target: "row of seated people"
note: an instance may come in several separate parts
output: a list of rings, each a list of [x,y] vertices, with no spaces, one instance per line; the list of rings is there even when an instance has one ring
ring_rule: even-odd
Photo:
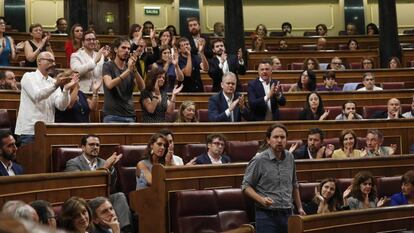
[[[52,232],[59,232],[96,233],[108,232],[117,233],[128,233],[137,232],[132,225],[122,226],[118,217],[121,213],[115,211],[110,199],[101,196],[88,200],[76,196],[72,196],[61,205],[57,206],[52,206],[47,200],[36,200],[26,203],[20,200],[11,200],[6,202],[2,207],[0,215],[0,219],[5,222],[0,224],[0,230],[3,232],[20,232],[24,233],[35,232],[43,233]],[[13,228],[19,230],[13,231],[9,231]]]
[[[412,169],[401,176],[389,177],[373,177],[369,172],[363,171],[359,172],[354,178],[346,178],[340,179],[328,178],[323,180],[319,183],[299,183],[299,187],[300,195],[306,214],[310,215],[315,214],[322,214],[336,211],[372,208],[375,207],[405,205],[414,203],[414,172]],[[174,232],[194,232],[206,230],[211,230],[216,231],[233,225],[237,226],[254,222],[254,208],[252,200],[244,195],[242,190],[238,189],[218,189],[214,190],[181,191],[171,194],[170,210],[171,228]],[[191,231],[186,230],[191,227]]]
[[[155,162],[148,159],[150,152],[161,156],[160,163],[167,165],[179,165],[210,164],[236,162],[248,162],[255,155],[259,148],[259,141],[226,141],[225,135],[219,134],[215,134],[207,135],[207,144],[189,144],[179,147],[174,147],[173,133],[168,130],[164,129],[158,134],[153,135],[147,145],[122,145],[117,147],[116,152],[107,161],[117,160],[115,166],[118,173],[118,189],[127,194],[136,188],[142,188],[151,183],[148,172]],[[396,141],[390,141],[386,138],[384,143],[384,136],[377,130],[369,130],[365,138],[356,137],[355,133],[351,130],[344,130],[341,134],[339,138],[334,138],[324,139],[324,134],[321,130],[316,128],[309,131],[307,143],[304,143],[300,140],[292,140],[288,141],[287,146],[297,159],[339,158],[340,159],[351,157],[360,157],[387,156],[395,154],[400,154],[401,145],[394,144]],[[80,162],[82,157],[81,154],[90,153],[89,149],[89,144],[83,142],[82,148],[66,148],[68,147],[57,148],[52,155],[52,171],[56,172],[69,170],[74,161]],[[168,150],[160,148],[158,144],[162,144],[165,136],[169,144]],[[92,149],[95,149],[91,157],[99,155],[99,146],[98,145]],[[94,140],[98,143],[100,138],[89,136],[88,140]],[[381,146],[386,143],[391,146]],[[137,182],[135,182],[135,176],[137,176]],[[356,148],[363,148],[361,151]],[[122,154],[122,158],[118,156]]]

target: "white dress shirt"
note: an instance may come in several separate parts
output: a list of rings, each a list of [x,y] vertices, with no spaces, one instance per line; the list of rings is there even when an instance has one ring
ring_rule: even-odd
[[[232,103],[234,98],[234,94],[231,98],[227,97],[227,95],[223,93],[223,95],[228,105],[228,107],[225,111],[226,116],[229,117],[229,116],[231,117],[231,121],[234,122],[234,118],[233,111],[230,111],[230,106]]]
[[[16,176],[16,175],[13,169],[12,168],[13,163],[14,162],[10,161],[10,165],[8,166],[1,161],[0,161],[2,165],[5,169],[7,172],[9,176]]]
[[[222,61],[221,56],[216,56],[219,61],[219,68],[222,69],[223,74],[227,73],[228,71],[229,73],[229,68],[227,60],[223,61],[225,62],[223,64]]]
[[[96,158],[91,161],[84,155],[86,154],[82,154],[82,155],[85,159],[87,161],[88,165],[92,171],[94,171],[98,168],[97,165],[97,160]]]
[[[267,109],[265,117],[266,122],[267,121],[271,121],[273,118],[272,114],[271,103],[270,99],[267,98],[267,95],[270,91],[270,80],[268,84],[260,77],[259,79],[261,82],[263,86],[265,94],[264,99],[265,103],[266,101]]]
[[[92,57],[86,52],[84,48],[80,48],[77,52],[71,54],[70,66],[72,70],[79,72],[80,75],[79,80],[80,90],[83,92],[92,92],[91,86],[93,80],[101,81],[102,77],[102,69],[104,61],[103,55],[98,63],[94,61],[97,55],[97,52],[93,51],[93,55]],[[103,84],[100,89],[100,92],[103,92]]]
[[[62,111],[66,109],[70,101],[70,96],[68,91],[61,91],[61,89],[54,86],[55,80],[48,76],[44,77],[38,69],[34,72],[26,72],[23,76],[21,82],[20,104],[16,124],[15,134],[19,135],[23,134],[28,135],[34,135],[34,126],[37,121],[42,121],[46,123],[54,123],[55,119],[55,107]]]
[[[210,159],[212,164],[222,164],[221,157],[221,156],[217,159],[219,160],[217,160],[211,156],[209,156],[211,155],[207,153],[209,158]]]

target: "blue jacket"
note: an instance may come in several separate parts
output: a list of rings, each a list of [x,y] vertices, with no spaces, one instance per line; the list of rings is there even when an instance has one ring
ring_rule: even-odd
[[[212,92],[217,92],[221,90],[221,84],[223,75],[223,71],[219,66],[220,62],[216,56],[215,56],[208,60],[209,66],[209,68],[208,73],[213,82]],[[242,91],[242,86],[240,81],[238,77],[238,74],[244,75],[246,72],[246,68],[245,64],[240,66],[237,55],[228,55],[227,62],[229,67],[229,71],[232,72],[236,75],[237,81],[236,91]]]
[[[265,120],[266,113],[267,109],[267,105],[264,99],[265,95],[265,91],[261,82],[258,77],[257,79],[253,80],[248,83],[248,101],[250,108],[251,113],[251,117],[253,121],[261,121]],[[277,99],[275,95],[271,98],[272,120],[279,120],[279,106],[283,106],[286,104],[286,100],[283,95]],[[273,82],[275,86],[278,81],[271,80],[270,86]]]
[[[231,122],[231,116],[226,116],[225,112],[228,108],[229,107],[227,102],[222,91],[218,92],[220,93],[215,94],[209,98],[208,107],[208,117],[210,122]],[[233,113],[234,118],[234,122],[241,122],[242,118],[241,120],[242,115],[245,120],[249,120],[249,111],[246,105],[244,109],[242,112],[238,105],[236,106],[232,113]],[[234,101],[238,99],[240,95],[237,91],[234,95]]]
[[[203,153],[205,154],[202,154],[196,157],[196,164],[212,164],[212,163],[207,153]],[[221,158],[222,163],[229,163],[231,162],[230,157],[226,156],[227,155],[222,155]]]
[[[402,192],[398,192],[400,193],[397,193],[391,196],[390,205],[391,206],[405,205],[408,204],[408,201],[404,194]]]
[[[23,174],[23,167],[20,165],[14,162],[12,164],[12,169],[16,175],[20,175]],[[9,176],[7,172],[5,167],[4,167],[2,163],[0,163],[0,176]]]

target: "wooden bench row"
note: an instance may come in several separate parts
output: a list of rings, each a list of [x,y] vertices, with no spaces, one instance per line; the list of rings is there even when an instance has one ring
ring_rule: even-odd
[[[110,177],[108,171],[102,170],[89,172],[47,173],[31,174],[6,177],[7,176],[0,177],[0,207],[6,202],[10,200],[21,200],[27,202],[27,203],[36,200],[47,200],[53,205],[61,205],[68,197],[77,196],[87,199],[91,199],[98,196],[109,197],[109,181]]]
[[[411,104],[412,100],[413,92],[410,88],[405,90],[389,90],[370,92],[360,92],[356,91],[352,92],[320,92],[325,107],[332,106],[341,106],[347,100],[351,100],[356,102],[358,106],[370,106],[385,105],[390,98],[398,98],[401,102],[401,104]],[[7,109],[12,126],[16,119],[20,101],[20,92],[16,91],[0,90],[0,109]],[[176,108],[177,110],[183,101],[190,100],[194,101],[197,109],[208,109],[208,99],[214,93],[181,93],[177,95],[176,101]],[[305,92],[300,92],[296,93],[286,93],[284,94],[287,100],[286,105],[282,108],[300,108],[304,107],[307,93]],[[101,122],[103,118],[103,94],[100,94],[98,111],[91,112],[90,119],[91,122]],[[140,97],[139,92],[134,95],[134,103],[137,119],[141,120],[142,112],[141,105],[139,101]]]
[[[370,49],[379,47],[379,36],[353,35],[355,36],[330,36],[326,37],[327,41],[327,48],[339,48],[340,45],[346,45],[350,39],[354,39],[358,41],[359,47],[363,49]],[[312,45],[317,43],[318,36],[301,37],[276,37],[272,36],[270,37],[265,37],[264,40],[267,46],[271,48],[278,48],[280,40],[286,40],[288,45],[288,49],[299,49],[303,45]],[[58,35],[52,34],[51,41],[52,45],[55,50],[64,50],[64,44],[68,37],[64,35]],[[32,38],[29,33],[19,32],[11,32],[7,34],[12,36],[16,42],[24,41]],[[119,36],[101,35],[97,35],[97,39],[99,40],[101,44],[109,44]],[[414,36],[410,35],[399,35],[399,39],[400,43],[405,44],[409,44],[414,43]],[[252,37],[246,35],[245,40],[246,47],[252,44]]]
[[[165,167],[161,165],[155,165],[152,170],[152,186],[146,189],[131,192],[129,195],[131,208],[139,215],[139,222],[140,232],[170,232],[169,215],[171,193],[183,190],[196,190],[230,188],[240,188],[240,187],[247,163],[235,163],[237,164],[188,166]],[[298,179],[302,181],[315,182],[327,177],[344,178],[352,178],[358,171],[365,170],[371,171],[375,176],[392,176],[399,175],[413,168],[414,162],[414,155],[407,156],[399,156],[356,159],[334,160],[327,159],[317,160],[300,160],[296,162],[296,167]],[[154,219],[160,222],[157,225],[151,224]],[[307,221],[301,219],[294,221]]]
[[[402,68],[400,69],[374,69],[369,71],[365,70],[344,70],[335,72],[336,76],[336,80],[338,84],[342,84],[354,82],[361,82],[363,74],[367,72],[370,72],[374,74],[377,83],[394,82],[404,82],[406,88],[414,88],[414,69],[408,68]],[[301,70],[281,70],[279,71],[273,71],[273,79],[279,80],[281,84],[290,84],[297,83]],[[4,67],[0,67],[0,71],[10,70],[14,72],[19,82],[24,73],[33,71],[36,69],[34,68],[11,66],[6,66]],[[239,79],[241,83],[246,85],[248,82],[257,78],[258,74],[257,70],[248,70],[245,75],[239,75]],[[204,85],[212,85],[212,80],[206,72],[201,72],[201,77]],[[322,83],[322,79],[323,75],[326,71],[320,70],[315,71],[317,78],[317,83]]]
[[[121,124],[102,124],[98,123],[82,124],[44,124],[42,121],[35,124],[35,142],[18,150],[18,161],[22,163],[27,173],[34,173],[51,172],[52,168],[51,161],[53,150],[59,147],[77,147],[80,143],[81,137],[86,134],[95,134],[101,137],[101,155],[106,156],[110,155],[118,145],[129,145],[146,144],[153,133],[163,128],[168,128],[174,132],[174,140],[177,148],[185,144],[198,143],[204,143],[206,135],[213,133],[224,133],[230,141],[240,141],[263,140],[266,129],[275,122],[253,122],[231,123],[181,123],[145,124],[141,123]],[[367,129],[378,129],[383,132],[386,136],[399,141],[401,146],[401,154],[408,154],[410,145],[414,142],[414,120],[408,119],[402,119],[398,120],[365,120],[348,122],[324,121],[289,121],[283,122],[289,130],[289,139],[305,139],[310,128],[318,127],[325,131],[327,138],[339,137],[340,132],[344,129],[354,129],[358,136],[365,137]]]

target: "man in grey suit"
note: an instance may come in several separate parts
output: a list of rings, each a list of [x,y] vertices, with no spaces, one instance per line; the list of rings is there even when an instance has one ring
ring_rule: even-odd
[[[91,171],[99,169],[107,169],[111,174],[111,194],[109,198],[114,207],[116,212],[123,232],[131,232],[132,227],[131,224],[131,215],[127,200],[124,194],[120,192],[114,192],[117,177],[114,165],[122,158],[122,154],[118,154],[115,152],[106,160],[99,158],[100,144],[100,140],[98,136],[94,135],[85,135],[81,140],[82,154],[74,158],[67,161],[65,171]]]

